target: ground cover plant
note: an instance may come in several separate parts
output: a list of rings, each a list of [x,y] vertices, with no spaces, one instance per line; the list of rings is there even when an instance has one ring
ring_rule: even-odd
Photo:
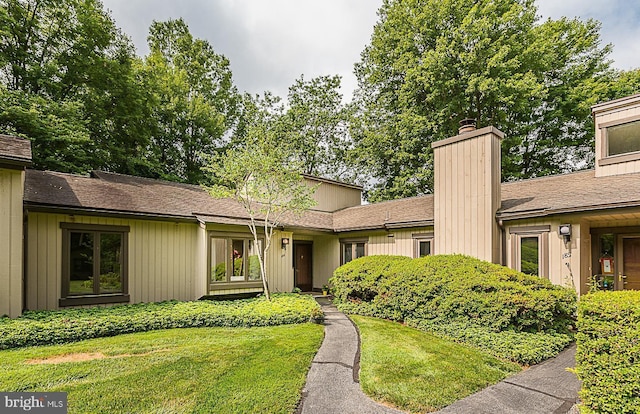
[[[640,366],[638,362],[640,358],[640,291],[623,291],[613,292],[603,291],[587,294],[581,298],[578,309],[578,325],[576,360],[576,372],[582,383],[580,397],[582,401],[581,413],[640,413]]]
[[[26,312],[22,317],[14,319],[0,318],[0,349],[4,349],[34,345],[59,344],[93,338],[162,329],[197,327],[238,327],[269,326],[302,323],[322,317],[322,311],[313,298],[307,295],[287,294],[275,294],[270,302],[263,297],[232,301],[204,301],[181,302],[175,301],[117,306],[104,308],[72,309],[53,311]]]
[[[557,353],[573,340],[569,330],[575,322],[576,296],[572,290],[553,285],[547,280],[524,274],[508,268],[460,255],[439,255],[413,259],[397,256],[372,256],[360,258],[336,269],[331,280],[335,304],[344,312],[407,322],[416,327],[488,350],[498,357],[511,359],[522,364],[536,363]]]
[[[452,342],[422,331],[394,322],[364,316],[351,316],[359,329],[362,341],[360,382],[364,391],[378,401],[389,403],[403,410],[414,412],[428,412],[435,411],[501,380],[520,369],[517,364],[498,359],[487,353],[468,346]]]
[[[122,335],[108,338],[92,339],[69,344],[32,347],[0,351],[0,391],[68,392],[69,413],[259,413],[291,413],[295,408],[311,362],[323,339],[323,326],[316,324],[306,323],[271,327],[235,328],[195,328],[166,330]]]

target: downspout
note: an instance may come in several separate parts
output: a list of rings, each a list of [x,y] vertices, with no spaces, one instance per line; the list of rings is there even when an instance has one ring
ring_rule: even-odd
[[[27,310],[27,301],[28,295],[27,291],[28,287],[27,283],[28,267],[28,210],[24,209],[23,216],[23,252],[22,285],[22,311]]]
[[[501,263],[499,263],[503,266],[506,266],[506,234],[503,220],[501,219],[497,219],[497,223],[500,229],[501,247]]]

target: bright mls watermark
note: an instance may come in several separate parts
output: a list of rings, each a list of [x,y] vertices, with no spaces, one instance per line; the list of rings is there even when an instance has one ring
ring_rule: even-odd
[[[32,392],[0,392],[0,414],[34,413],[39,414],[67,414],[67,392],[42,393]]]

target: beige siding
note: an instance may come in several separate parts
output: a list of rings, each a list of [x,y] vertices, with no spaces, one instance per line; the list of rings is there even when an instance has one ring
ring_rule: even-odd
[[[602,112],[596,114],[595,119],[596,126],[595,130],[596,148],[596,168],[595,173],[596,177],[633,173],[640,172],[640,160],[636,160],[606,165],[599,165],[599,160],[606,157],[605,149],[603,143],[603,129],[599,127],[600,125],[623,120],[634,117],[640,116],[640,103],[636,102],[632,102],[630,106],[613,108],[611,110]]]
[[[22,313],[23,285],[23,212],[22,205],[23,195],[24,171],[7,169],[0,169],[0,294],[0,316],[7,315],[13,317],[18,316]]]
[[[62,233],[60,222],[70,222],[86,224],[129,226],[128,287],[132,303],[151,302],[174,299],[179,300],[190,300],[197,299],[195,282],[198,262],[196,258],[197,228],[195,224],[109,218],[41,213],[28,213],[27,264],[27,309],[56,309],[61,295],[62,271]]]
[[[466,138],[462,135],[451,139],[451,143],[434,147],[435,178],[434,182],[435,254],[463,253],[485,260],[495,262],[500,262],[500,234],[495,218],[495,214],[500,205],[500,136],[496,129],[486,128],[469,134],[471,138]]]
[[[268,253],[267,270],[269,285],[271,292],[291,292],[294,287],[293,256],[293,232],[278,231],[273,234],[271,247]],[[290,243],[284,250],[281,243],[282,238],[289,238]]]
[[[580,294],[583,293],[588,279],[588,273],[584,273],[588,269],[590,261],[590,244],[589,225],[577,219],[559,218],[551,219],[537,219],[513,221],[505,225],[507,267],[516,268],[516,263],[513,262],[514,255],[515,235],[510,233],[511,227],[543,226],[550,225],[548,236],[548,246],[547,251],[542,253],[547,255],[549,266],[549,279],[553,284],[573,288]],[[572,224],[572,233],[571,242],[565,246],[564,240],[558,233],[558,227],[562,224]]]
[[[307,182],[311,185],[319,185],[313,197],[317,204],[313,209],[322,211],[331,212],[339,210],[348,207],[357,206],[361,204],[361,190],[357,188],[326,182],[317,181],[307,178]]]
[[[338,237],[334,236],[323,236],[313,238],[313,287],[320,290],[324,284],[328,284],[329,279],[333,276],[333,272],[340,264],[340,246]]]

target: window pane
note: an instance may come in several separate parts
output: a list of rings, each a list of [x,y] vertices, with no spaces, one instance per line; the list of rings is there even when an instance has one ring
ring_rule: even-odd
[[[355,258],[365,257],[365,243],[357,243],[356,245]]]
[[[343,263],[347,263],[349,262],[353,259],[352,254],[352,244],[350,243],[344,243],[343,246]]]
[[[637,121],[607,128],[608,155],[614,155],[640,151],[640,121]]]
[[[226,282],[226,258],[227,256],[226,251],[227,241],[223,239],[212,238],[210,245],[211,282]]]
[[[427,256],[431,254],[431,242],[429,241],[419,241],[419,257],[422,257]]]
[[[94,236],[92,233],[75,232],[70,232],[70,261],[69,265],[70,275],[69,295],[75,295],[94,294],[93,283],[93,258]]]
[[[100,293],[113,293],[122,292],[122,235],[111,233],[100,233]]]
[[[521,272],[533,275],[539,275],[539,237],[521,237],[521,259],[520,268]]]
[[[232,240],[232,254],[233,272],[231,277],[231,281],[244,281],[244,240]]]
[[[259,240],[257,246],[253,240],[249,240],[248,255],[249,265],[248,276],[248,280],[260,280],[260,268],[258,256],[258,252],[262,249],[262,242],[263,241]]]

